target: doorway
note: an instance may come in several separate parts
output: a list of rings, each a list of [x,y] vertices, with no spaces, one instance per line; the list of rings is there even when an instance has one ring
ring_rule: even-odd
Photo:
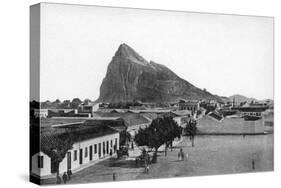
[[[80,149],[79,152],[79,164],[83,164],[83,149]]]
[[[67,152],[67,170],[70,170],[71,168],[71,152]]]
[[[93,149],[92,144],[89,148],[89,157],[90,161],[92,161],[93,155]]]

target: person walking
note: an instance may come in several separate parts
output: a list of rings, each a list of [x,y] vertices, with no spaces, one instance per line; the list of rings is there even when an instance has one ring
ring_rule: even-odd
[[[67,173],[68,179],[69,180],[71,180],[72,173],[71,169],[68,169]]]
[[[145,161],[145,173],[149,173],[149,163],[147,159]]]
[[[64,184],[66,184],[67,180],[67,175],[65,171],[62,177]]]
[[[184,159],[184,153],[181,147],[180,150],[178,153],[178,159],[181,161],[185,160]]]
[[[145,167],[145,173],[148,173],[149,171],[149,165],[150,159],[149,154],[145,153],[144,159]]]
[[[61,176],[60,178],[59,174],[57,174],[56,179],[56,184],[61,184]]]
[[[117,174],[113,173],[113,181],[117,180],[116,179],[116,175]]]
[[[187,152],[185,155],[185,160],[189,160],[188,159],[189,156]]]
[[[255,161],[256,160],[252,159],[252,169],[255,170]]]

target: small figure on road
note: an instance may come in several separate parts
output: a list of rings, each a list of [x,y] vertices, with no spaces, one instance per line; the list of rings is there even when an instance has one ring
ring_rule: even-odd
[[[145,165],[144,163],[145,167],[145,173],[148,173],[149,171],[149,167],[150,159],[149,154],[145,153],[144,157],[144,161]]]
[[[134,150],[134,144],[135,143],[131,142],[131,149]]]
[[[117,174],[113,173],[113,181],[117,180],[116,179],[116,175]]]
[[[254,171],[255,167],[255,161],[256,160],[252,159],[252,168]]]
[[[57,174],[56,179],[56,184],[61,184],[61,176],[60,178],[59,174]]]
[[[165,145],[165,156],[167,156],[167,145]]]
[[[178,159],[182,161],[184,160],[184,153],[181,147],[180,150],[178,153]]]
[[[62,177],[64,184],[66,184],[67,180],[67,175],[65,171]]]
[[[69,180],[71,180],[72,173],[71,169],[68,169],[67,173],[68,179]]]
[[[145,173],[149,173],[149,165],[147,160],[145,160]]]
[[[189,156],[188,157],[188,153],[185,154],[185,159],[187,160]]]

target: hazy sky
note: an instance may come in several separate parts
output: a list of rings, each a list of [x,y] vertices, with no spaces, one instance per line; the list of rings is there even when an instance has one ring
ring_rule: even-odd
[[[118,47],[122,43],[126,43],[146,59],[165,65],[181,77],[199,88],[205,88],[212,93],[224,96],[229,96],[235,94],[240,94],[258,99],[273,98],[273,18],[191,13],[112,8],[106,8],[90,6],[76,6],[53,4],[42,4],[41,13],[41,67],[40,71],[41,77],[41,100],[70,99],[76,97],[83,98],[97,99],[99,95],[99,90],[102,80],[105,76],[108,65]]]

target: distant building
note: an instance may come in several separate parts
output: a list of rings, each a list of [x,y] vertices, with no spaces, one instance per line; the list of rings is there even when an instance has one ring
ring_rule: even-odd
[[[64,158],[59,165],[59,173],[61,174],[70,170],[74,172],[78,171],[84,167],[89,166],[102,159],[114,156],[119,148],[120,135],[118,131],[106,125],[102,126],[97,126],[90,124],[86,125],[82,124],[75,128],[71,125],[69,126],[75,129],[71,132],[73,133],[68,136],[71,136],[74,143],[72,149],[68,150]],[[40,151],[33,153],[32,157],[31,168],[31,173],[34,177],[41,178],[55,176],[55,169],[53,160],[54,152],[56,152],[55,148],[53,149],[51,148],[57,144],[58,140],[63,133],[58,134],[60,135],[51,134],[53,135],[42,135],[40,145],[41,143]],[[68,125],[63,125],[65,126],[56,129],[67,129]]]
[[[173,120],[181,127],[186,128],[187,121],[188,122],[189,122],[192,116],[191,112],[188,110],[182,110],[180,111],[175,111],[171,112],[172,114]]]
[[[48,109],[48,117],[67,117],[74,116],[78,114],[78,111],[75,109]]]
[[[253,116],[262,117],[262,112],[266,111],[265,110],[264,108],[258,108],[247,107],[239,109],[240,110],[242,115],[244,116],[246,115]]]
[[[99,107],[100,103],[93,103],[89,102],[87,103],[81,103],[78,107],[78,113],[87,113],[91,114],[92,117],[94,113],[99,110]]]
[[[172,111],[171,109],[158,109],[154,108],[156,109],[152,109],[138,110],[131,110],[131,109],[127,112],[136,113],[148,113],[163,114],[168,113]]]
[[[179,103],[179,110],[185,110],[196,111],[200,109],[200,101],[195,100],[191,101],[180,100]]]
[[[131,136],[133,138],[140,128],[143,128],[147,126],[151,123],[152,120],[149,118],[143,115],[143,113],[133,113],[128,111],[124,112],[124,111],[119,112],[121,111],[117,109],[108,113],[104,113],[98,112],[96,113],[101,117],[97,117],[97,119],[102,118],[104,119],[109,118],[117,120],[121,119],[124,120],[124,123],[127,127],[127,131]]]
[[[34,112],[34,116],[38,118],[47,118],[48,116],[48,109],[36,109],[35,107]]]
[[[232,110],[238,110],[241,114],[243,116],[252,116],[261,118],[263,113],[268,107],[262,106],[246,106],[248,107],[242,106],[244,107],[240,107],[232,108]]]
[[[220,122],[221,121],[224,119],[223,115],[217,111],[212,111],[208,113],[207,116],[212,119]]]
[[[156,107],[156,103],[152,103],[151,101],[151,103],[147,102],[138,102],[143,106],[141,107],[150,108],[155,108]]]

